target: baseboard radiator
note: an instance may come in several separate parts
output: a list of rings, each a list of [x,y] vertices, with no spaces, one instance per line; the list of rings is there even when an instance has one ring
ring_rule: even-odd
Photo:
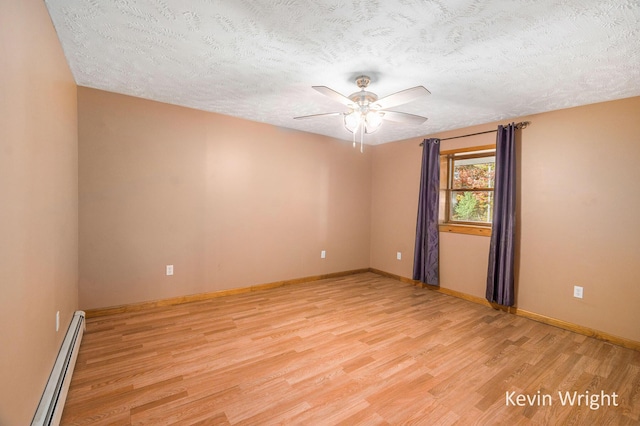
[[[59,425],[66,398],[79,350],[80,344],[85,328],[85,312],[81,311],[76,311],[64,339],[48,381],[31,424],[33,426],[42,426]]]

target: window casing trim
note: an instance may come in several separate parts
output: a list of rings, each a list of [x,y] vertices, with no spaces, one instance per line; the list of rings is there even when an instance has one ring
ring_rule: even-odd
[[[495,144],[440,151],[441,163],[446,159],[447,170],[446,177],[446,187],[440,187],[445,196],[444,215],[439,224],[439,232],[459,233],[472,235],[487,236],[491,236],[492,223],[487,223],[471,222],[450,220],[451,196],[451,191],[460,191],[460,189],[453,189],[453,175],[452,171],[453,163],[453,158],[457,159],[478,158],[490,156],[495,156]],[[495,188],[465,188],[462,190],[470,192],[476,191],[493,192]]]

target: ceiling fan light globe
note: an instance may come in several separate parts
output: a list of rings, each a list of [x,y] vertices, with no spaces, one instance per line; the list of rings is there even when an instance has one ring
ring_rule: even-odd
[[[361,114],[357,111],[353,111],[344,115],[344,124],[347,130],[351,132],[351,133],[355,133],[358,129],[360,125],[361,121]]]
[[[379,129],[382,123],[382,113],[375,111],[371,111],[365,115],[365,127],[366,133],[372,133]]]

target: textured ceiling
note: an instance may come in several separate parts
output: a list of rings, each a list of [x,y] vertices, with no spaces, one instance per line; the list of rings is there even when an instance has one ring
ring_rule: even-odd
[[[539,112],[640,95],[640,0],[522,0],[504,1],[468,0],[139,0],[45,0],[77,84],[311,132],[351,141],[338,116],[293,121],[294,116],[343,111],[347,108],[310,88],[314,85],[327,86],[347,96],[357,90],[353,78],[363,73],[373,77],[369,89],[381,97],[413,86],[424,85],[433,94],[393,109],[430,117],[424,125],[414,126],[385,122],[379,131],[366,137],[365,143],[377,144]]]

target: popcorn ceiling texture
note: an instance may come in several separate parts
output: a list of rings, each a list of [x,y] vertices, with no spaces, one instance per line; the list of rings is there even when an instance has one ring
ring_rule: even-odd
[[[326,117],[313,120],[292,120],[293,116],[345,111],[345,107],[311,89],[312,85],[325,85],[347,96],[357,90],[353,78],[364,73],[373,77],[369,90],[381,97],[420,84],[429,89],[433,95],[393,109],[429,117],[425,125],[411,126],[388,122],[376,133],[366,136],[366,143],[377,144],[539,112],[640,95],[640,0],[516,0],[512,1],[456,0],[427,1],[423,0],[314,0],[45,0],[77,84],[84,86],[210,111],[276,125],[351,140],[339,117]]]

